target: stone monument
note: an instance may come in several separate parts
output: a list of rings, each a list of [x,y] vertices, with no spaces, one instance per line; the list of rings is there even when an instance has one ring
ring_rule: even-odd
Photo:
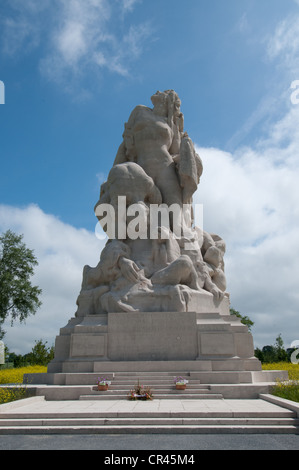
[[[84,266],[82,288],[78,301],[77,317],[93,314],[108,314],[112,312],[163,312],[167,311],[178,312],[190,311],[190,303],[196,299],[200,303],[201,296],[207,296],[219,303],[224,298],[226,286],[223,258],[226,244],[219,236],[206,233],[201,228],[192,226],[192,195],[196,191],[203,168],[202,161],[195,151],[193,143],[184,129],[179,97],[172,89],[163,93],[159,92],[152,96],[153,109],[139,105],[133,110],[125,127],[123,138],[107,180],[102,186],[99,200],[94,209],[100,222],[113,238],[108,241],[95,268]],[[103,212],[110,212],[109,216],[104,217]]]
[[[95,207],[95,213],[108,238],[96,267],[84,266],[81,289],[77,301],[77,311],[56,339],[54,360],[49,364],[45,381],[49,384],[66,385],[71,374],[107,373],[178,372],[186,373],[206,384],[217,384],[222,396],[245,397],[257,396],[260,389],[253,384],[272,381],[279,373],[266,376],[261,370],[261,364],[254,356],[253,338],[248,329],[230,312],[224,265],[225,243],[219,235],[208,233],[194,222],[196,214],[192,199],[203,172],[203,163],[186,131],[179,97],[174,90],[154,93],[151,99],[153,107],[140,105],[134,108],[124,128],[123,137],[107,180],[101,187],[99,200]]]

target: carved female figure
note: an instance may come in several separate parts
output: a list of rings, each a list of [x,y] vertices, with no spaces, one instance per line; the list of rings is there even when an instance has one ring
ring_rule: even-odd
[[[152,109],[142,105],[135,107],[130,116],[128,121],[125,125],[125,130],[123,136],[123,142],[119,149],[115,160],[114,165],[128,161],[133,161],[139,164],[152,179],[160,191],[162,195],[163,202],[169,206],[174,203],[182,205],[182,192],[176,171],[176,167],[173,156],[170,151],[179,151],[180,143],[180,135],[182,131],[182,121],[177,122],[179,115],[179,103],[173,95],[175,92],[167,91],[165,92],[158,92],[151,97],[154,108]]]

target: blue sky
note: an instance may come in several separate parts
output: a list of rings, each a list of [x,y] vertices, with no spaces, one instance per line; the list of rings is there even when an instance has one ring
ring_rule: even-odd
[[[109,172],[122,137],[123,127],[132,109],[139,103],[151,106],[150,97],[156,90],[175,89],[181,98],[186,130],[200,151],[205,171],[195,200],[204,204],[204,222],[207,229],[223,236],[228,244],[227,263],[228,286],[234,308],[256,321],[253,333],[257,345],[272,344],[280,332],[287,346],[299,336],[298,288],[299,274],[297,265],[298,191],[295,187],[298,177],[298,108],[290,103],[290,84],[299,77],[299,2],[295,0],[162,0],[25,0],[0,0],[0,79],[5,83],[5,105],[0,105],[0,230],[11,228],[24,234],[25,241],[35,250],[40,262],[36,277],[44,292],[42,311],[24,325],[16,325],[8,331],[7,340],[11,349],[27,352],[36,339],[42,337],[52,344],[59,329],[73,315],[83,264],[96,264],[101,246],[94,235],[96,221],[93,211],[101,184]],[[61,263],[67,267],[68,276],[61,277]]]

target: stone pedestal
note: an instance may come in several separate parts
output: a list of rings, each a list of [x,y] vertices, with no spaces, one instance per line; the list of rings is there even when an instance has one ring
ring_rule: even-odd
[[[66,326],[60,330],[60,335],[56,338],[55,353],[55,358],[49,366],[49,372],[63,372],[71,363],[74,367],[73,371],[81,372],[86,369],[87,363],[97,362],[99,371],[101,361],[128,362],[153,361],[158,372],[160,361],[197,361],[233,359],[249,359],[255,362],[252,336],[246,326],[242,325],[238,318],[229,314],[229,301],[226,296],[217,306],[211,294],[207,293],[203,297],[203,302],[198,302],[197,311],[179,312],[132,312],[110,313],[106,315],[89,315],[79,318],[72,318]]]
[[[40,388],[38,394],[44,394],[51,399],[79,399],[87,385],[93,386],[98,375],[107,374],[110,378],[125,374],[135,378],[144,374],[186,375],[192,380],[208,385],[211,391],[225,398],[257,398],[260,393],[267,393],[271,384],[278,378],[287,379],[283,371],[262,371],[260,362],[254,355],[254,348],[252,335],[236,316],[230,314],[228,296],[217,304],[210,293],[192,300],[198,311],[176,312],[133,312],[111,313],[103,315],[89,315],[71,318],[67,325],[61,329],[55,345],[55,359],[48,365],[48,374],[29,374],[26,379],[32,384],[46,384],[45,388]]]

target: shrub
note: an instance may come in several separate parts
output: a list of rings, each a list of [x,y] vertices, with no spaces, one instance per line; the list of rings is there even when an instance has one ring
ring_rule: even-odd
[[[26,387],[18,386],[17,387],[11,388],[5,388],[0,387],[0,404],[2,404],[21,399],[26,397],[27,392]]]

